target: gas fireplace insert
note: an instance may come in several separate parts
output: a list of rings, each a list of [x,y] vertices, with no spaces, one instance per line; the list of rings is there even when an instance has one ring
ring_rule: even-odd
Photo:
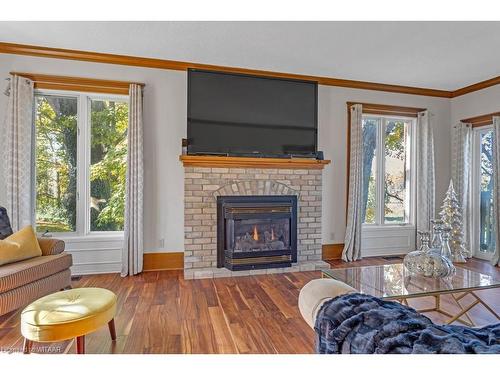
[[[279,196],[218,196],[217,201],[217,264],[218,268],[225,267],[231,270],[243,270],[284,267],[290,267],[292,263],[297,262],[297,200],[296,196],[283,195]]]

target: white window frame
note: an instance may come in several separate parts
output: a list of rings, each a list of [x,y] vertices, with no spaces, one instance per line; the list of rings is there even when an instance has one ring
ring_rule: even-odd
[[[472,173],[471,180],[472,178],[470,199],[472,212],[471,244],[473,251],[473,256],[480,259],[488,260],[492,260],[493,253],[481,252],[479,248],[480,240],[480,191],[481,161],[480,154],[481,156],[481,135],[489,131],[493,130],[493,125],[489,125],[473,128],[472,160]]]
[[[415,185],[416,181],[416,147],[415,143],[416,135],[416,119],[412,117],[363,114],[363,119],[368,118],[379,119],[380,123],[377,130],[376,165],[376,208],[375,223],[363,223],[362,228],[369,231],[395,228],[399,228],[403,227],[409,230],[415,230],[415,213],[416,191]],[[384,221],[384,194],[383,196],[385,177],[385,147],[385,131],[386,123],[392,120],[402,120],[410,123],[408,136],[409,136],[407,153],[406,164],[406,169],[411,172],[406,173],[409,199],[406,203],[405,212],[407,216],[404,223],[394,223],[386,224]]]
[[[105,100],[121,102],[128,102],[129,98],[128,95],[122,95],[80,92],[72,91],[42,89],[36,89],[34,95],[46,95],[77,98],[77,161],[76,166],[77,170],[76,215],[76,231],[72,232],[48,232],[48,236],[56,236],[65,240],[76,239],[114,239],[123,238],[125,232],[121,231],[90,231],[90,163],[91,157],[90,153],[91,137],[91,106],[90,104],[92,100]]]

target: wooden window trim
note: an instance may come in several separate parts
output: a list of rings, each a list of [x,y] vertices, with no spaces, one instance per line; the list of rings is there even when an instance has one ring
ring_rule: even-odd
[[[462,119],[461,122],[471,124],[473,128],[479,127],[486,126],[493,124],[493,116],[500,116],[500,112],[495,112],[493,113],[488,114],[484,115],[481,115],[465,119]]]
[[[109,80],[64,76],[39,74],[35,73],[15,72],[11,72],[10,74],[24,77],[33,81],[35,89],[45,89],[71,91],[86,92],[111,94],[120,95],[128,95],[130,84],[135,83],[144,87],[146,85],[142,83],[133,82]]]
[[[420,108],[389,105],[377,104],[367,103],[351,102],[347,102],[348,113],[350,113],[349,109],[352,105],[357,104],[362,105],[363,109],[363,114],[371,114],[389,116],[416,117],[416,118],[419,112],[425,111],[427,109]]]
[[[351,119],[351,113],[350,109],[353,105],[358,104],[362,105],[362,114],[371,114],[387,116],[417,117],[419,112],[427,110],[423,108],[408,107],[389,105],[355,102],[347,102],[347,141],[346,180],[346,202],[345,213],[346,221],[347,223],[349,199],[349,187],[350,165],[350,150],[351,131],[350,127]]]

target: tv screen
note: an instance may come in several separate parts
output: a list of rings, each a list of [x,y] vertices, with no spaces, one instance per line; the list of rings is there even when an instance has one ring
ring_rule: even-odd
[[[188,70],[188,154],[214,154],[244,156],[315,156],[317,149],[317,82],[273,78],[195,70]]]

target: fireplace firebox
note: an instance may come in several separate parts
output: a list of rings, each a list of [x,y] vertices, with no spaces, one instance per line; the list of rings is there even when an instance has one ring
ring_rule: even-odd
[[[225,267],[231,270],[246,270],[285,267],[290,267],[292,263],[297,262],[297,197],[290,195],[283,195],[279,196],[217,196],[217,268]]]

